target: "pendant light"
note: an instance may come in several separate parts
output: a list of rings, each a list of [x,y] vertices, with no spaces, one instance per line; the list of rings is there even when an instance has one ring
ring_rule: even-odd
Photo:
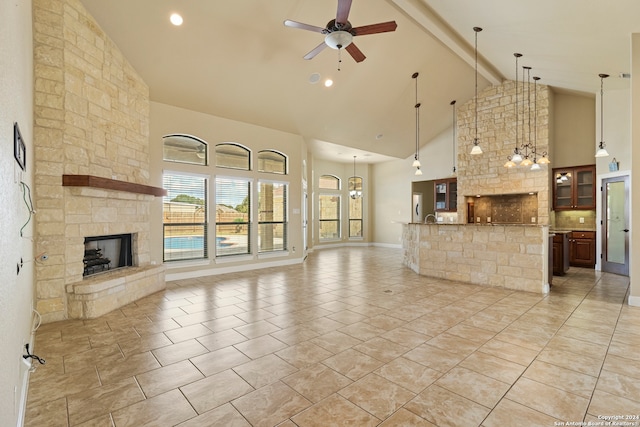
[[[600,130],[601,135],[600,142],[598,146],[598,150],[596,152],[595,157],[605,157],[610,156],[605,147],[607,145],[604,143],[603,136],[603,113],[604,115],[603,108],[603,80],[610,76],[607,74],[598,74],[601,79],[601,86],[600,109],[600,117],[601,121]]]
[[[417,167],[415,175],[422,175],[422,171],[420,170],[421,164],[419,160],[419,112],[420,104],[417,99],[418,97],[418,80],[419,72],[412,73],[412,77],[415,81],[415,106],[414,104],[415,112],[415,151],[414,160],[411,167]]]
[[[534,155],[533,162],[531,169],[533,171],[540,170],[541,168],[537,158],[537,154],[536,149],[537,151],[537,82],[540,78],[535,76],[533,77],[534,83],[534,128],[533,157]]]
[[[451,107],[452,105],[453,115],[452,125],[453,137],[452,151],[453,161],[452,172],[452,176],[456,176],[456,146],[457,140],[456,135],[457,127],[456,106],[455,108],[456,100],[454,100],[450,102]]]
[[[534,76],[534,95],[535,93],[534,104],[535,115],[534,124],[534,150],[537,158],[537,128],[538,130],[537,121],[537,117],[538,113],[537,106],[537,83],[540,77]],[[545,165],[550,163],[548,156],[548,152],[544,151],[539,159],[534,158],[535,163],[532,167],[532,170],[536,170],[540,169],[539,165]],[[538,168],[534,168],[537,164]]]
[[[532,165],[533,163],[530,158],[530,154],[529,150],[532,149],[531,140],[531,124],[530,91],[530,73],[531,67],[523,66],[523,77],[522,81],[523,89],[523,140],[524,154],[523,159],[520,165],[527,167]],[[524,129],[525,115],[524,92],[524,83],[525,71],[527,74],[527,94],[528,118],[527,137],[525,143],[525,134]]]
[[[350,179],[350,189],[349,193],[351,198],[353,199],[357,199],[361,197],[362,195],[362,191],[357,188],[356,164],[356,157],[354,154],[353,159],[353,175]]]
[[[475,136],[473,142],[473,147],[470,154],[475,155],[482,154],[483,152],[479,144],[478,135],[478,78],[477,63],[478,65],[478,55],[477,42],[478,32],[482,31],[482,28],[478,27],[473,27],[475,34]]]
[[[519,53],[514,53],[514,57],[516,58],[515,65],[515,78],[516,76],[515,85],[515,91],[516,89],[515,98],[515,146],[513,155],[507,157],[507,161],[504,165],[504,167],[511,168],[515,167],[522,161],[522,157],[519,150],[518,145],[518,126],[519,124],[518,115],[518,59],[523,55]]]

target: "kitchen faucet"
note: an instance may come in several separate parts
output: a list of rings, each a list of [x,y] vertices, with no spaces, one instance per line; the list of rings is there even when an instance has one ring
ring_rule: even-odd
[[[429,214],[425,216],[424,222],[425,224],[429,223],[428,220],[431,216],[433,219],[433,223],[437,223],[438,219],[436,214]]]

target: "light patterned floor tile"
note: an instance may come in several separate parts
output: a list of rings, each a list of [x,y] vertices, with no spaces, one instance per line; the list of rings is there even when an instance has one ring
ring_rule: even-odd
[[[292,417],[292,421],[299,427],[346,427],[350,426],[367,427],[377,426],[381,421],[377,418],[339,395],[334,394],[312,406],[299,414]]]
[[[250,393],[233,401],[232,403],[254,427],[270,427],[284,421],[307,408],[311,406],[311,402],[282,382],[278,382],[266,386]]]
[[[48,361],[31,374],[25,421],[27,427],[46,425],[83,427],[162,426],[260,426],[300,427],[309,426],[449,426],[490,427],[519,425],[548,427],[558,421],[597,421],[600,414],[640,413],[637,382],[640,377],[640,309],[624,304],[629,278],[572,267],[545,296],[451,282],[419,276],[402,265],[402,250],[374,247],[348,247],[312,252],[303,264],[179,280],[167,283],[167,288],[96,319],[64,321],[41,325],[34,339],[38,350]]]

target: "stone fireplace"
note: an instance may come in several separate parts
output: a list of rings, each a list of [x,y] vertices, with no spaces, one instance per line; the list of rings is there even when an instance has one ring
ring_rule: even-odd
[[[155,198],[162,195],[162,189],[149,186],[149,89],[145,83],[78,0],[33,0],[35,100],[34,147],[35,175],[34,202],[36,209],[34,243],[38,252],[47,252],[48,260],[36,263],[36,307],[45,323],[71,318],[95,318],[165,287],[163,265],[151,265],[149,248],[150,206]],[[102,271],[98,274],[85,275],[86,237],[131,235],[130,266]]]

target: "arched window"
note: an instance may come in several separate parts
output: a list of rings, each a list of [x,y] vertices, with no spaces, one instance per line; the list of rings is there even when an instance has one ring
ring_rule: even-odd
[[[235,143],[222,143],[216,145],[216,166],[219,167],[244,170],[250,170],[250,150],[245,147]]]
[[[322,189],[335,190],[339,190],[340,188],[340,178],[337,177],[333,175],[322,175],[319,179],[319,188]]]
[[[271,150],[265,150],[258,152],[258,172],[264,172],[278,174],[287,174],[287,160],[286,156],[281,153]]]
[[[168,161],[194,164],[199,165],[207,165],[207,143],[199,138],[193,136],[180,134],[172,134],[163,137],[163,160]]]

